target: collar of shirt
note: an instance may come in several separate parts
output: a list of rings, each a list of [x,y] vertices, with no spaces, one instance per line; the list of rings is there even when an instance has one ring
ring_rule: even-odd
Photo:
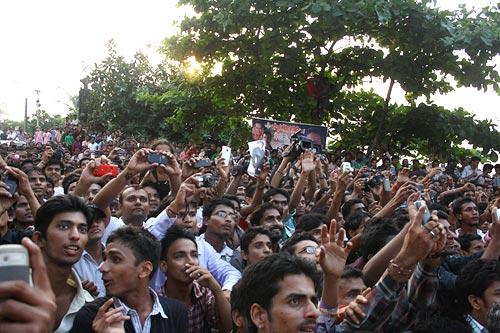
[[[153,289],[149,288],[150,294],[153,298],[153,306],[151,312],[148,317],[155,315],[160,314],[162,318],[167,319],[168,317],[165,313],[161,304],[159,300],[159,298],[157,294]],[[119,304],[117,305],[123,307],[123,311],[122,311],[124,315],[128,315],[130,312],[134,312],[137,314],[136,310],[129,307],[118,298],[114,297],[114,301]]]
[[[229,259],[224,261],[226,261],[230,260],[234,252],[227,244],[225,241],[224,244],[223,248],[219,253],[222,258],[227,258]],[[206,233],[204,233],[197,237],[201,239],[203,239],[206,243],[205,234]]]
[[[73,322],[77,312],[84,306],[86,302],[94,301],[94,299],[87,291],[83,289],[81,281],[76,271],[72,270],[71,278],[74,282],[76,286],[77,291],[71,302],[71,303],[58,328],[53,332],[56,333],[69,332],[72,326],[73,326]]]
[[[477,321],[469,314],[468,316],[467,314],[467,320],[472,329],[472,332],[475,333],[488,333],[488,330],[482,325]]]

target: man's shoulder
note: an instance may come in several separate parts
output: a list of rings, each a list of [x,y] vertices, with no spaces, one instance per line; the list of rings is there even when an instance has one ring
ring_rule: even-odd
[[[97,312],[104,302],[110,298],[108,297],[101,297],[92,301],[84,303],[86,304],[80,308],[76,314],[71,332],[75,333],[82,332],[91,332],[92,324]]]
[[[181,313],[185,313],[187,316],[188,310],[188,309],[186,305],[178,300],[169,297],[163,296],[158,295],[158,299],[164,310],[170,318],[169,314],[175,316],[175,315]]]

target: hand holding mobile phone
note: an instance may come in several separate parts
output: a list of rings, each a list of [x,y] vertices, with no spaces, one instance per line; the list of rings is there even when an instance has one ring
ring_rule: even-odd
[[[0,245],[0,282],[8,281],[21,280],[27,283],[31,282],[28,251],[24,246],[16,244],[10,244],[6,245]],[[0,298],[0,302],[4,301],[5,299]]]
[[[149,153],[147,157],[147,159],[148,163],[152,164],[156,163],[160,165],[165,165],[167,162],[167,156],[163,155],[165,154],[157,153]]]

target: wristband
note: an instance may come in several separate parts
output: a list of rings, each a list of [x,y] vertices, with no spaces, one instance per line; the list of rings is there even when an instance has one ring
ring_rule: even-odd
[[[393,258],[391,259],[387,268],[388,274],[392,277],[397,281],[404,281],[408,280],[413,273],[415,267],[411,268],[402,267],[395,263]]]

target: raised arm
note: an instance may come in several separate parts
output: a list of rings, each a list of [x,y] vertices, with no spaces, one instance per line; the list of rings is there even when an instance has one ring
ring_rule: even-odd
[[[301,163],[302,167],[301,169],[301,173],[297,182],[296,183],[293,191],[290,198],[289,209],[290,212],[293,212],[299,204],[301,197],[303,194],[307,179],[314,169],[314,164],[313,157],[311,152],[305,152],[301,159]]]
[[[144,148],[137,151],[132,157],[125,169],[119,173],[117,177],[107,183],[105,187],[100,190],[93,201],[96,205],[102,209],[106,209],[109,205],[129,183],[132,178],[137,174],[153,168],[157,166],[157,164],[149,164],[147,161],[147,155],[150,150]]]
[[[17,188],[18,193],[26,197],[29,206],[33,216],[35,216],[37,211],[40,206],[40,203],[34,193],[30,185],[28,177],[26,173],[19,169],[14,167],[5,167],[6,172],[10,174],[17,179],[18,183],[18,190]]]

